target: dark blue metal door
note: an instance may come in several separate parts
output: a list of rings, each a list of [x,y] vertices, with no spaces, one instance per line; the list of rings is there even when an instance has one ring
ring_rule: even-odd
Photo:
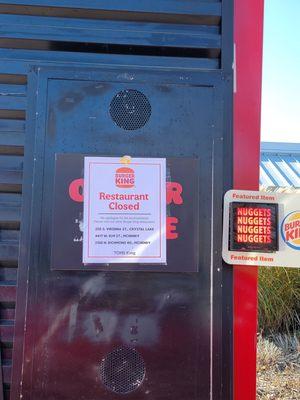
[[[29,85],[31,97],[25,170],[25,195],[20,265],[21,271],[28,271],[28,281],[22,280],[20,290],[27,294],[27,302],[18,307],[16,360],[23,348],[22,368],[16,364],[16,392],[20,391],[24,400],[57,399],[118,399],[124,393],[131,399],[170,399],[207,400],[212,393],[214,399],[229,398],[220,385],[220,358],[223,336],[221,320],[224,316],[221,298],[221,222],[222,194],[224,189],[223,170],[224,131],[223,126],[223,84],[218,75],[202,72],[180,71],[175,68],[152,68],[148,66],[132,68],[104,66],[96,70],[32,68]],[[75,265],[67,271],[51,269],[51,250],[54,233],[58,230],[62,232],[72,223],[67,216],[53,226],[53,211],[55,184],[55,158],[65,153],[115,156],[162,157],[193,160],[188,171],[182,177],[183,197],[190,186],[190,180],[195,181],[197,205],[193,210],[197,233],[190,253],[180,255],[180,241],[175,242],[168,255],[170,268],[176,261],[172,254],[179,253],[182,264],[180,272],[165,273],[136,271],[122,272],[105,270],[85,271]],[[131,98],[129,102],[116,105],[115,99],[125,94]],[[184,272],[196,258],[198,272]],[[70,187],[66,186],[63,196],[67,196]],[[183,231],[182,241],[189,240]],[[80,164],[75,170],[82,173]],[[23,325],[27,328],[23,337]]]

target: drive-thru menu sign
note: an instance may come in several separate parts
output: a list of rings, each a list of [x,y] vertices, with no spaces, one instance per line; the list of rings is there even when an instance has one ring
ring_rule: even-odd
[[[223,246],[223,260],[229,264],[269,266],[279,266],[300,267],[300,195],[287,193],[272,193],[236,190],[230,190],[225,194],[224,205]]]
[[[104,157],[85,157],[84,164],[84,218],[83,241],[83,263],[87,264],[98,263],[149,263],[166,264],[166,160],[161,158],[131,158],[129,163],[124,163],[124,158]]]

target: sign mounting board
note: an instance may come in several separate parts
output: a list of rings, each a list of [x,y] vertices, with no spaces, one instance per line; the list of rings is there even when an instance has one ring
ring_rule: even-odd
[[[87,155],[78,153],[63,153],[55,155],[55,170],[52,226],[51,255],[50,265],[52,270],[79,270],[118,271],[187,272],[197,272],[199,264],[198,260],[199,254],[199,197],[198,176],[199,160],[192,158],[166,158],[166,214],[167,264],[117,263],[105,264],[101,263],[83,264],[82,250],[83,238],[83,226],[84,180],[84,160]]]
[[[84,222],[83,245],[83,263],[87,264],[98,263],[143,263],[166,264],[166,160],[161,158],[133,158],[129,164],[124,164],[123,159],[111,157],[85,157],[84,166]]]
[[[300,267],[300,194],[274,193],[270,193],[254,191],[229,190],[225,195],[224,202],[223,247],[223,260],[229,264],[244,265]]]

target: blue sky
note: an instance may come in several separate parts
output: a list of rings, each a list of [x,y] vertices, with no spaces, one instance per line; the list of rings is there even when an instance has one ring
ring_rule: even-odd
[[[300,143],[300,0],[265,0],[264,35],[263,74],[262,99],[262,112],[261,139],[264,141],[277,141],[296,142]]]

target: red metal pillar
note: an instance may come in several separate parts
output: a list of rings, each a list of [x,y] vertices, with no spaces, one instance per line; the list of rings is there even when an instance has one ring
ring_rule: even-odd
[[[235,42],[236,70],[236,91],[234,97],[234,189],[244,189],[257,190],[259,181],[260,131],[261,97],[262,55],[263,23],[263,0],[235,0],[234,34]],[[257,267],[234,266],[234,400],[256,400],[256,343],[257,321]]]

